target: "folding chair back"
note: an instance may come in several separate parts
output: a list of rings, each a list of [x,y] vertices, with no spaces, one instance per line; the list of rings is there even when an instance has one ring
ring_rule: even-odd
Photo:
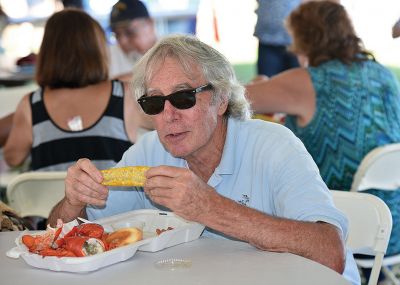
[[[66,172],[27,172],[19,175],[12,179],[7,186],[7,197],[9,205],[22,217],[31,216],[37,216],[47,218],[51,210],[64,196],[64,180],[66,176]]]
[[[400,142],[395,144],[390,144],[375,148],[367,154],[361,162],[354,176],[351,191],[361,191],[371,189],[395,190],[400,188]]]
[[[375,148],[368,153],[361,162],[354,176],[354,177],[351,189],[352,192],[363,191],[369,189],[378,189],[390,191],[394,191],[400,189],[400,143],[393,144],[389,144]],[[400,264],[400,253],[389,257],[384,257],[382,270],[386,277],[390,279],[393,284],[400,285],[400,281],[388,266]],[[357,264],[361,267],[366,268],[371,268],[373,264],[373,261],[368,259],[356,259]]]
[[[382,264],[383,258],[387,248],[392,228],[392,217],[389,209],[385,203],[379,198],[373,195],[365,193],[359,193],[331,190],[335,206],[346,215],[349,221],[349,234],[346,241],[346,245],[355,253],[375,256],[368,285],[377,284],[378,279]]]

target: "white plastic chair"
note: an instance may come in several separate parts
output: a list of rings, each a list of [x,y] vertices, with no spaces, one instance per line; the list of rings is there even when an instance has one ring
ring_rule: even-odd
[[[349,233],[345,245],[355,253],[374,256],[371,274],[367,285],[376,285],[381,268],[384,255],[386,252],[392,228],[392,217],[389,209],[385,203],[379,198],[371,194],[363,193],[359,193],[331,190],[335,206],[346,215],[349,221]]]
[[[7,186],[7,197],[9,205],[22,217],[31,216],[37,216],[47,218],[51,210],[64,196],[64,180],[66,176],[66,172],[27,172],[19,175],[12,179]]]
[[[361,191],[369,189],[374,189],[395,190],[400,188],[400,142],[395,144],[390,144],[378,147],[370,151],[361,162],[354,176],[351,191]]]
[[[400,143],[390,144],[378,147],[370,151],[361,162],[354,176],[351,191],[355,192],[370,189],[380,189],[390,191],[400,189]],[[384,257],[382,271],[394,284],[399,285],[400,281],[388,267],[393,265],[400,264],[400,254],[388,257]],[[372,260],[366,260],[356,259],[357,263],[360,267],[367,268],[372,268]]]

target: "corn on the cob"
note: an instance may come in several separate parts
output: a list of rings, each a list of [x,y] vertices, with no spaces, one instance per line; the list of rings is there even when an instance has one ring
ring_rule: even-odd
[[[108,186],[143,186],[146,178],[145,179],[144,173],[150,168],[146,166],[128,166],[130,167],[113,168],[111,169],[101,170],[104,179],[102,184]]]

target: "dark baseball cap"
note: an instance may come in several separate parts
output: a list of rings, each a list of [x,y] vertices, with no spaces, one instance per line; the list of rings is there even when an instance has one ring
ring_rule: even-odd
[[[119,0],[113,7],[110,14],[110,22],[111,28],[121,23],[134,20],[138,18],[149,18],[150,16],[148,11],[144,3],[138,0]]]

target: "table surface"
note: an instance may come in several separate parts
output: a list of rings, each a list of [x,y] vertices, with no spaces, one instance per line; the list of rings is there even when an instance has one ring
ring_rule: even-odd
[[[259,250],[246,243],[221,239],[207,238],[203,237],[197,240],[165,249],[156,253],[138,251],[133,257],[127,260],[91,273],[76,273],[56,272],[34,268],[26,264],[23,259],[13,259],[6,256],[6,252],[14,246],[15,238],[21,233],[17,232],[5,232],[0,234],[0,268],[1,284],[5,285],[30,284],[53,284],[57,285],[68,284],[119,284],[186,284],[208,285],[213,284],[278,284],[282,285],[287,284],[307,285],[316,284],[334,285],[349,284],[341,275],[326,267],[310,260],[288,253],[273,253]],[[161,260],[171,258],[187,259],[192,261],[192,265],[188,268],[170,270],[156,268],[155,263]]]

